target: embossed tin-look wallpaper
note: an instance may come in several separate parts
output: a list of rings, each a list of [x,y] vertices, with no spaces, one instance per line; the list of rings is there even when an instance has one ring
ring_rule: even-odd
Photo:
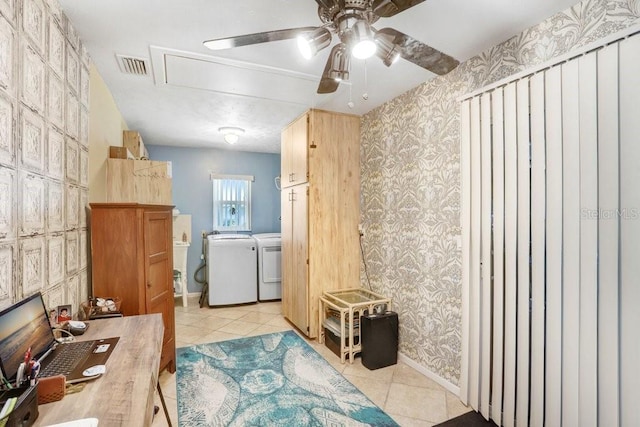
[[[0,309],[38,291],[43,292],[47,305],[72,304],[75,312],[79,303],[87,298],[88,289],[87,224],[84,206],[87,202],[88,172],[89,56],[78,36],[62,12],[57,0],[0,0]]]
[[[460,96],[559,56],[640,22],[640,0],[586,0],[469,60],[447,75],[432,80],[375,109],[364,116],[362,122],[361,166],[361,220],[365,234],[363,242],[366,263],[372,288],[392,298],[400,320],[400,351],[410,359],[453,385],[459,385],[461,357],[461,272],[459,104],[457,100]],[[367,286],[363,267],[362,286]]]

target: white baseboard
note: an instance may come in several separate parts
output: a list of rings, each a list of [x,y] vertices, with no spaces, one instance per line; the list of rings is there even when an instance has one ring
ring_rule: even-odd
[[[411,359],[407,356],[400,352],[399,351],[398,356],[399,360],[416,370],[437,383],[455,395],[459,397],[460,389],[459,387],[448,381]]]
[[[201,294],[201,292],[188,292],[187,295],[188,298],[194,297],[198,297],[199,298]],[[182,298],[182,294],[174,294],[174,297],[175,299]]]

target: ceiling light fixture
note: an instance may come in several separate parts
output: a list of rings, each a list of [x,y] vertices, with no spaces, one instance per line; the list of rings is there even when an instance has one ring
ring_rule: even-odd
[[[400,57],[401,52],[399,46],[391,41],[383,35],[376,35],[375,40],[377,47],[376,53],[378,57],[380,57],[385,65],[389,67],[396,62]]]
[[[352,36],[351,42],[352,46],[351,51],[354,57],[360,59],[366,59],[372,56],[376,51],[376,44],[373,40],[373,35],[369,24],[364,20],[358,20],[353,26],[351,30]]]
[[[239,137],[245,133],[244,129],[237,127],[221,127],[218,129],[224,136],[224,140],[229,144],[234,144],[239,141]]]
[[[347,50],[344,44],[341,43],[334,46],[330,54],[331,68],[330,66],[329,77],[337,81],[345,81],[349,79],[350,56],[347,54]]]
[[[329,45],[331,41],[331,35],[330,31],[323,27],[320,27],[311,32],[305,33],[297,37],[298,48],[305,59],[310,59],[323,49]]]

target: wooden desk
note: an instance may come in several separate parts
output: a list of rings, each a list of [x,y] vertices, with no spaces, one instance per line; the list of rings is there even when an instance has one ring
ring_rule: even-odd
[[[119,341],[106,363],[106,373],[96,380],[89,381],[81,392],[67,395],[60,401],[39,406],[39,416],[35,423],[37,427],[79,419],[93,417],[99,419],[99,426],[147,426],[151,424],[154,404],[154,393],[158,378],[158,370],[160,361],[163,337],[163,323],[161,314],[144,315],[89,321],[91,327],[82,335],[77,337],[78,340],[85,340],[121,336]]]

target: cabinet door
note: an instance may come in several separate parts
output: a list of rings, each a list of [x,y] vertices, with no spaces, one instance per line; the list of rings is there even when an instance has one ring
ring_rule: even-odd
[[[292,185],[304,183],[308,181],[308,156],[309,134],[309,115],[307,113],[291,125],[292,136],[292,158],[291,163],[292,173],[290,181]]]
[[[281,280],[282,292],[282,308],[284,316],[291,321],[292,318],[293,304],[292,291],[294,282],[293,275],[293,247],[292,200],[292,189],[287,188],[283,188],[281,195],[281,240],[282,262],[282,276]]]
[[[308,209],[307,186],[301,186],[292,188],[292,244],[293,256],[292,275],[293,285],[291,288],[291,320],[301,331],[309,336],[315,336],[315,331],[309,331],[309,318],[310,314],[308,280],[308,231],[307,227],[308,223]]]
[[[173,284],[172,235],[172,217],[169,211],[161,212],[145,211],[143,215],[145,259],[145,300],[147,313],[159,313],[163,314],[164,329],[163,348],[160,366],[162,370],[167,364],[170,372],[175,372],[175,363],[174,359],[175,347],[174,318]]]
[[[281,186],[285,188],[307,182],[308,178],[308,114],[305,114],[283,130],[281,142]]]

